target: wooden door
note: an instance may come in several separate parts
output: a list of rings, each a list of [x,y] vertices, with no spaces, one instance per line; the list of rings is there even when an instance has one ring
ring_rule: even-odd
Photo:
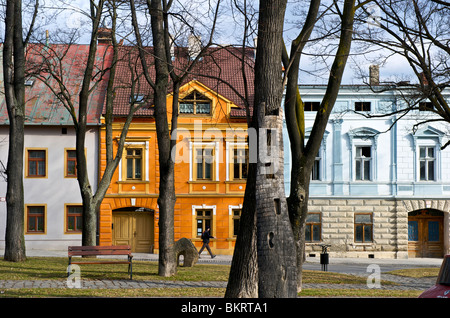
[[[153,232],[153,214],[146,212],[113,212],[112,237],[112,241],[113,245],[130,245],[132,249],[132,252],[139,253],[153,253],[153,243],[154,237]]]
[[[443,214],[441,217],[440,213],[430,213],[429,210],[417,211],[412,215],[409,216],[408,223],[408,253],[409,257],[439,258],[443,256]]]
[[[135,222],[134,231],[135,229],[134,236],[134,252],[139,253],[149,253],[153,252],[153,217],[148,213],[142,213],[134,213],[134,224]]]
[[[112,245],[128,245],[133,246],[133,218],[132,213],[119,212],[117,213],[113,213],[112,234]]]

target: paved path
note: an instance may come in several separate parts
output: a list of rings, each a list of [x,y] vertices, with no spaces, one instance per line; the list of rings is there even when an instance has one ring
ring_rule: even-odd
[[[111,280],[81,280],[79,285],[75,287],[86,289],[111,289],[156,288],[190,288],[201,287],[226,288],[226,282],[199,282],[167,281]],[[435,278],[426,278],[416,279],[391,275],[386,275],[382,274],[380,278],[384,280],[392,281],[398,283],[398,285],[386,285],[376,286],[372,284],[363,284],[359,285],[351,284],[303,284],[303,288],[308,289],[320,289],[324,288],[333,289],[370,289],[395,290],[425,290],[433,286],[435,282]],[[15,280],[4,280],[0,282],[0,289],[37,288],[73,288],[73,285],[68,285],[67,280],[35,280],[31,281]]]
[[[368,278],[372,273],[367,271],[368,265],[378,265],[380,269],[380,280],[395,281],[399,285],[388,285],[374,286],[370,284],[355,285],[351,284],[303,284],[303,288],[308,289],[313,288],[330,288],[339,289],[344,288],[367,289],[373,288],[399,290],[425,290],[431,287],[435,284],[435,278],[424,278],[418,279],[386,274],[389,270],[404,268],[431,267],[440,267],[443,259],[411,259],[407,260],[389,259],[361,259],[338,258],[330,260],[329,271],[353,274]],[[105,289],[146,288],[174,288],[203,287],[226,288],[226,282],[194,282],[172,281],[151,281],[129,280],[81,280],[79,287],[85,289]],[[35,280],[31,281],[15,280],[6,280],[0,281],[0,289],[25,288],[69,288],[67,280]],[[212,259],[207,255],[202,255],[198,262],[200,264],[210,263],[211,264],[231,264],[231,256],[218,255],[216,258]],[[66,251],[33,251],[27,251],[27,256],[68,256]],[[303,269],[321,270],[321,266],[316,258],[308,258]],[[153,254],[134,254],[134,260],[158,261],[158,256]]]
[[[209,282],[157,281],[103,280],[81,280],[78,286],[71,285],[65,280],[9,280],[4,280],[0,282],[0,290],[5,289],[36,288],[71,288],[94,289],[123,289],[146,288],[192,288],[201,287],[226,288],[226,282]],[[381,279],[397,282],[400,285],[389,285],[373,286],[366,284],[357,285],[353,284],[303,284],[303,289],[370,289],[395,290],[426,290],[435,284],[435,278],[424,278],[420,279],[402,278],[394,275],[384,276],[382,274]]]

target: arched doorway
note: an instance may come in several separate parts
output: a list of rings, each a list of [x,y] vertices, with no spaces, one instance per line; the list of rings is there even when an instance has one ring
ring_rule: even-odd
[[[130,245],[132,249],[132,252],[139,253],[153,253],[154,233],[154,210],[140,207],[139,208],[133,207],[127,207],[125,208],[117,209],[112,211],[112,241],[113,245]]]
[[[432,209],[421,209],[408,213],[408,256],[411,257],[424,258],[428,257],[433,258],[438,258],[443,257],[444,242],[443,241],[443,227],[444,213],[440,211]]]

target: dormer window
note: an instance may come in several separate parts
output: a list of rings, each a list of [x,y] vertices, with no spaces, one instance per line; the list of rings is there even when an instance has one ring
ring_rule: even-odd
[[[134,94],[134,96],[130,96],[130,104],[138,104],[143,103],[145,99],[145,95],[143,94]]]
[[[211,114],[211,101],[201,94],[194,90],[192,93],[180,100],[179,106],[179,110],[180,114]]]

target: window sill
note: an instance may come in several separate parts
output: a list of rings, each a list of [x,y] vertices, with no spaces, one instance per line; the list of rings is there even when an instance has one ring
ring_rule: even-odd
[[[353,241],[352,246],[370,246],[375,245],[375,242],[354,242]]]
[[[143,184],[150,183],[150,181],[140,180],[127,180],[123,181],[123,180],[121,181],[117,181],[118,184],[134,184],[138,183]]]
[[[219,184],[220,182],[221,181],[211,180],[189,180],[188,183],[191,184],[201,184],[205,183],[214,184]]]
[[[182,117],[192,117],[196,118],[199,117],[208,118],[212,117],[212,114],[201,114],[185,113],[179,113],[179,116]]]

